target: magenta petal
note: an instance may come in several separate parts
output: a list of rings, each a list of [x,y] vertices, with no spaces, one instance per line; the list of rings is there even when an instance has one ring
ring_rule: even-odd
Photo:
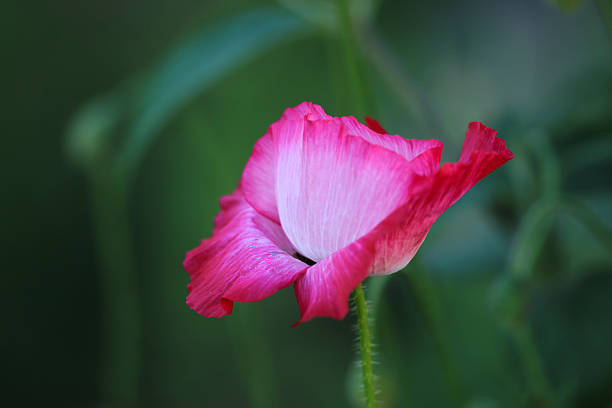
[[[379,146],[396,153],[412,163],[412,172],[425,175],[438,170],[442,148],[442,143],[436,140],[411,140],[405,139],[398,135],[388,135],[372,118],[366,118],[377,131],[371,129],[367,126],[362,124],[352,117],[346,117],[338,118],[327,115],[321,106],[308,102],[303,102],[295,107],[286,109],[279,121],[273,124],[267,134],[257,141],[242,176],[241,187],[247,201],[259,212],[275,222],[280,223],[278,211],[276,186],[277,158],[276,146],[280,143],[286,143],[281,139],[295,137],[301,140],[302,133],[285,134],[280,138],[271,134],[273,128],[295,126],[290,122],[307,120],[309,122],[324,120],[326,123],[337,122],[337,126],[343,125],[347,134],[361,138],[370,144]],[[318,138],[319,142],[326,142]]]
[[[416,177],[413,182],[411,196],[404,205],[397,209],[367,235],[361,239],[375,246],[376,258],[371,274],[376,275],[393,273],[403,268],[412,258],[424,240],[431,226],[438,217],[481,179],[511,159],[513,155],[505,146],[505,142],[496,136],[496,131],[485,126],[478,122],[474,122],[469,125],[459,162],[443,164],[438,172],[429,176]]]
[[[287,108],[282,115],[281,120],[300,120],[305,118],[309,120],[330,119],[331,117],[327,115],[321,106],[310,102],[302,102],[302,103],[292,108]]]
[[[275,187],[276,162],[274,142],[271,135],[268,133],[258,140],[255,145],[251,156],[243,172],[240,186],[248,203],[260,213],[280,224],[276,202]]]
[[[430,140],[405,139],[398,135],[390,135],[376,131],[362,124],[353,117],[342,117],[340,119],[345,126],[349,134],[361,137],[368,142],[375,145],[381,146],[398,154],[410,161],[414,160],[418,160],[417,171],[420,174],[430,174],[438,169],[443,145],[440,141],[434,139]],[[373,121],[370,117],[369,121]]]
[[[256,142],[251,156],[245,167],[241,181],[241,188],[244,193],[246,199],[257,211],[270,219],[280,223],[276,201],[275,190],[276,160],[274,142],[271,135],[268,133]],[[323,110],[321,106],[308,102],[303,102],[295,107],[286,109],[279,121],[292,120],[301,120],[305,118],[312,120],[325,119],[330,118]]]
[[[316,317],[330,317],[341,320],[348,312],[348,300],[351,293],[368,275],[373,259],[373,253],[370,247],[356,242],[341,250],[336,252],[308,269],[305,275],[296,281],[294,288],[301,314],[301,318],[294,326]]]
[[[275,123],[270,128],[277,150],[276,197],[282,228],[299,253],[315,261],[320,261],[367,233],[394,210],[405,202],[410,190],[410,182],[414,174],[413,164],[397,154],[383,147],[370,144],[361,138],[348,134],[343,124],[336,120],[289,120]]]
[[[306,119],[312,121],[324,119],[339,121],[344,125],[348,134],[360,137],[370,143],[376,145],[383,147],[400,155],[410,161],[428,152],[428,154],[420,158],[421,162],[419,166],[421,174],[428,174],[438,169],[440,162],[440,158],[443,144],[439,141],[434,139],[428,140],[406,139],[398,135],[389,135],[379,122],[370,117],[366,117],[367,125],[362,124],[355,118],[351,116],[338,118],[327,115],[321,106],[310,102],[303,102],[295,107],[286,109],[282,116],[281,120],[295,120]]]
[[[290,285],[305,272],[308,266],[292,256],[294,251],[279,225],[262,216],[246,203],[239,189],[231,195],[221,198],[221,211],[215,220],[215,229],[211,238],[203,241],[200,246],[188,252],[183,265],[189,274],[191,279],[188,289],[187,304],[199,313],[207,317],[220,317],[232,312],[233,301],[257,301],[269,296],[275,292]]]
[[[292,284],[307,271],[308,265],[293,257],[294,251],[279,225],[261,216],[255,216],[254,221],[258,230],[262,232],[268,241],[258,237],[252,240],[248,240],[250,256],[254,258],[249,261],[248,267],[242,268],[241,273],[224,295],[224,299],[241,302],[252,302],[261,300]]]
[[[215,229],[212,236],[186,255],[184,266],[191,278],[187,303],[206,317],[218,317],[231,313],[234,301],[258,301],[293,283],[301,314],[299,323],[321,315],[341,319],[347,314],[349,293],[367,276],[392,273],[404,267],[416,253],[436,219],[482,178],[512,158],[503,140],[496,137],[496,132],[477,122],[470,123],[459,161],[440,166],[442,143],[436,140],[409,140],[396,135],[390,135],[374,120],[367,118],[369,127],[350,117],[337,118],[327,115],[320,106],[307,102],[285,111],[283,115],[256,144],[244,171],[239,188],[231,195],[220,199],[221,210],[215,219]],[[295,258],[297,253],[318,262],[311,267]]]

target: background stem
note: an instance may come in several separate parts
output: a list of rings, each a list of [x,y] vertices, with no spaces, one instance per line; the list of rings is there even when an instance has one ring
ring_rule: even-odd
[[[555,217],[559,206],[561,190],[561,165],[548,134],[539,130],[534,130],[529,140],[530,146],[537,158],[540,169],[540,184],[541,196],[526,212],[519,225],[512,255],[509,263],[510,293],[512,306],[507,313],[508,327],[516,345],[523,367],[524,374],[533,395],[538,401],[539,406],[554,407],[558,406],[544,362],[534,338],[527,311],[531,294],[525,289],[536,281],[536,263],[553,228]]]
[[[367,306],[363,289],[361,284],[353,291],[357,314],[362,371],[364,391],[366,403],[366,408],[374,408],[376,404],[375,399],[375,391],[373,369],[371,344]]]
[[[417,299],[425,315],[427,322],[430,327],[447,382],[448,382],[454,406],[459,407],[463,407],[466,401],[466,396],[463,382],[459,373],[455,359],[449,341],[451,337],[448,332],[446,323],[444,319],[439,298],[432,281],[418,266],[406,274],[412,285]]]
[[[568,212],[584,225],[593,235],[603,245],[609,250],[610,255],[612,255],[612,232],[606,225],[605,221],[598,216],[599,215],[582,202],[572,197],[565,197],[561,204],[561,209],[562,209]]]
[[[340,38],[344,57],[346,73],[348,77],[350,85],[348,94],[352,102],[355,110],[354,116],[361,118],[365,116],[374,114],[372,106],[366,96],[365,87],[360,65],[357,54],[357,43],[349,4],[349,0],[336,0],[337,10],[338,28],[340,31]]]
[[[397,96],[400,103],[411,113],[419,129],[430,138],[444,139],[444,130],[439,117],[425,94],[418,85],[409,75],[404,63],[371,25],[365,24],[359,31],[358,40],[365,58],[379,73],[380,77]]]
[[[555,397],[538,350],[534,340],[531,328],[528,322],[523,317],[517,323],[512,331],[512,334],[516,344],[519,355],[522,361],[523,367],[533,394],[536,399],[539,406],[550,408],[557,407]]]
[[[279,390],[276,373],[274,369],[274,357],[270,351],[269,340],[265,334],[263,321],[260,310],[248,304],[236,312],[236,305],[231,319],[226,322],[235,363],[241,377],[241,382],[246,386],[251,408],[274,408],[280,406],[278,391]]]
[[[101,266],[99,274],[103,321],[101,332],[103,340],[101,344],[100,390],[104,401],[117,403],[121,406],[138,406],[141,368],[139,287],[136,273],[128,209],[127,188],[124,184],[99,172],[91,172],[91,197],[93,212],[94,231],[99,260]]]

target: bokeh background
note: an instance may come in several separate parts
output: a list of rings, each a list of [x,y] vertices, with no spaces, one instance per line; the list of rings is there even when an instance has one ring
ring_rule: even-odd
[[[257,304],[236,304],[234,316],[205,320],[184,304],[188,277],[180,265],[186,251],[210,234],[219,196],[232,192],[255,142],[286,108],[310,99],[335,115],[372,115],[389,131],[410,138],[440,138],[445,144],[444,160],[456,161],[468,121],[479,120],[499,131],[516,158],[484,180],[439,219],[414,261],[401,273],[366,281],[374,324],[381,407],[612,407],[612,6],[609,1],[480,0],[423,2],[391,0],[350,2],[354,37],[338,24],[336,2],[325,0],[233,1],[4,1],[1,7],[2,80],[2,297],[3,323],[2,346],[3,400],[18,406],[105,407],[361,407],[353,314],[342,321],[320,318],[291,329],[300,314],[290,287]],[[353,43],[368,103],[359,105],[344,56],[346,43]]]

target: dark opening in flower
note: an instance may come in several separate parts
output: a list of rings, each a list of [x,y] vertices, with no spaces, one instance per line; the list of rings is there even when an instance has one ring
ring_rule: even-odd
[[[312,266],[316,264],[316,262],[304,256],[298,252],[295,252],[293,256],[297,259],[301,261],[310,266]]]

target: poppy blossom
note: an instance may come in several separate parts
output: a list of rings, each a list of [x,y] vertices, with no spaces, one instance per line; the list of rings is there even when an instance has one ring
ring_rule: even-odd
[[[284,111],[280,120],[272,124],[265,135],[257,141],[238,186],[232,194],[221,198],[212,236],[187,253],[183,264],[191,279],[187,304],[205,317],[220,317],[232,312],[233,302],[256,302],[293,284],[301,315],[299,323],[321,315],[341,319],[347,314],[349,294],[368,276],[389,274],[401,270],[413,258],[435,220],[477,182],[513,157],[495,131],[478,122],[469,123],[459,161],[440,165],[442,143],[437,140],[412,140],[389,134],[374,119],[366,118],[367,126],[350,117],[333,117],[326,114],[320,106],[307,102]]]

